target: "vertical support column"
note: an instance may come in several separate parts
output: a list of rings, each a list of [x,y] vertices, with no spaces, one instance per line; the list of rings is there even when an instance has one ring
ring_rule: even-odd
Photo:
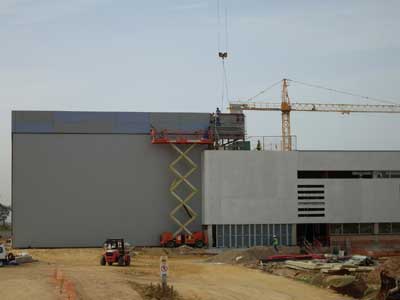
[[[377,235],[379,234],[379,223],[374,223],[374,234]]]
[[[209,244],[208,248],[209,246],[210,248],[210,244],[212,246],[214,241],[213,238],[213,236],[212,231],[213,233],[212,227],[216,225],[206,225],[207,227],[207,232]]]

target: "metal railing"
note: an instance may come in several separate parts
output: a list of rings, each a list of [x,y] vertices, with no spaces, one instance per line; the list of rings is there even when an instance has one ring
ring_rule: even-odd
[[[250,147],[251,150],[268,151],[283,151],[282,136],[247,136],[245,141],[249,141],[251,146]],[[293,135],[291,137],[292,146],[291,149],[293,150],[297,150],[297,136]]]

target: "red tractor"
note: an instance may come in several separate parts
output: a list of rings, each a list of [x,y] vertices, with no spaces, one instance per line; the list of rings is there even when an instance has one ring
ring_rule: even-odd
[[[207,232],[199,231],[195,232],[192,233],[194,234],[179,234],[175,237],[172,236],[174,235],[170,232],[165,232],[161,234],[160,238],[160,242],[161,246],[171,248],[183,245],[186,245],[199,248],[203,248],[203,247],[208,245],[208,239]]]
[[[104,244],[104,250],[105,250],[102,256],[101,255],[100,263],[103,267],[106,263],[111,266],[114,263],[118,263],[119,266],[129,266],[131,261],[131,257],[129,251],[126,250],[125,247],[124,239],[107,239],[105,243]]]

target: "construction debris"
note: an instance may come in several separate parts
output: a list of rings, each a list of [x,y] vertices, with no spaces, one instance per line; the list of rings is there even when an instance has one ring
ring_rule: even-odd
[[[368,274],[374,272],[377,267],[377,262],[366,256],[357,255],[344,257],[326,254],[324,255],[315,255],[314,259],[311,257],[307,259],[307,255],[302,256],[300,255],[286,256],[295,259],[293,260],[279,261],[280,256],[260,260],[260,267],[264,270],[270,273],[299,280],[315,285],[332,289],[342,294],[351,296],[358,299],[375,299],[370,297],[371,293],[374,297],[378,291],[376,286],[368,284],[367,280]],[[279,259],[274,261],[273,258]]]
[[[272,247],[262,246],[256,246],[251,248],[245,249],[236,249],[226,250],[217,255],[210,258],[206,261],[213,263],[240,264],[251,266],[255,266],[259,265],[261,259],[272,256],[276,253]],[[300,247],[280,247],[279,249],[280,253],[288,255],[291,254],[300,254]]]

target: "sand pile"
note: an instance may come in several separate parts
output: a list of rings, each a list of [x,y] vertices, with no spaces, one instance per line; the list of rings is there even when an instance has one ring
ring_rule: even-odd
[[[258,264],[259,259],[268,257],[266,256],[276,255],[276,254],[272,247],[256,246],[251,248],[238,250],[236,249],[226,250],[219,254],[215,256],[208,259],[207,262],[217,263],[238,264]],[[299,247],[279,247],[279,254],[298,254],[300,251]]]

